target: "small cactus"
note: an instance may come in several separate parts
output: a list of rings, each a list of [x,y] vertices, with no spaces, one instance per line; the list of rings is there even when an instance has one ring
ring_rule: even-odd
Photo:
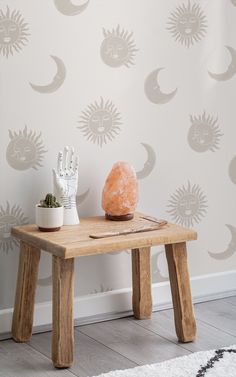
[[[40,204],[39,207],[48,208],[54,208],[61,207],[61,204],[59,203],[54,195],[50,193],[48,193],[45,198],[44,200],[40,200]]]

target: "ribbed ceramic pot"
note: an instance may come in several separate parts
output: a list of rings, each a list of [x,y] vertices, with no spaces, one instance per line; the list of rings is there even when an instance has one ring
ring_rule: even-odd
[[[40,231],[49,232],[57,231],[60,230],[60,229],[63,224],[63,219],[64,207],[48,208],[40,207],[38,203],[35,208],[36,212],[36,224],[38,227]]]

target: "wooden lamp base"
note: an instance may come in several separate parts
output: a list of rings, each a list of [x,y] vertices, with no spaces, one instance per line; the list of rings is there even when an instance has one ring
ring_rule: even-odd
[[[38,227],[38,229],[42,232],[53,232],[58,231],[62,228],[60,227],[48,228]]]
[[[135,215],[131,213],[129,214],[117,216],[106,213],[105,216],[106,219],[114,221],[125,221],[132,220],[134,216]]]

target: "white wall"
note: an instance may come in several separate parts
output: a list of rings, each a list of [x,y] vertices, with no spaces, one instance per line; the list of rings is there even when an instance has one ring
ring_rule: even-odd
[[[145,2],[134,0],[90,0],[82,12],[71,16],[62,14],[70,12],[69,3],[62,0],[32,1],[0,0],[0,166],[1,170],[0,201],[0,310],[9,310],[13,305],[18,259],[18,247],[9,235],[9,228],[15,224],[34,221],[34,206],[45,193],[52,190],[51,170],[56,164],[56,154],[65,145],[74,145],[80,157],[79,197],[82,202],[79,206],[80,216],[103,214],[100,203],[103,183],[113,163],[118,160],[129,161],[141,177],[139,210],[192,227],[199,233],[199,240],[188,245],[191,276],[211,275],[234,270],[236,265],[236,241],[235,190],[236,178],[235,127],[236,115],[235,98],[236,46],[235,35],[236,5],[234,0],[197,0],[189,2],[182,0],[149,0]],[[76,261],[76,296],[121,289],[130,287],[130,254],[123,253],[82,258]],[[105,135],[117,125],[118,112],[121,119],[118,134],[100,146],[96,142],[103,131],[94,118],[95,109],[88,113],[83,124],[95,138],[95,143],[87,140],[79,128],[82,112],[96,101],[104,119]],[[40,279],[37,294],[37,302],[45,302],[51,299],[50,279],[51,271],[49,256],[43,255],[40,270]],[[163,248],[153,248],[153,282],[163,282],[168,279]],[[114,104],[115,114],[103,108],[107,99]],[[54,78],[56,74],[56,62],[51,56],[59,57],[59,76]],[[150,73],[162,67],[158,77],[160,92],[157,87],[156,74]],[[235,289],[230,278],[225,290]],[[210,75],[209,72],[216,73],[226,72],[223,76]],[[83,1],[73,1],[74,5],[81,5]],[[33,85],[43,85],[39,89]],[[163,93],[173,93],[169,97]]]

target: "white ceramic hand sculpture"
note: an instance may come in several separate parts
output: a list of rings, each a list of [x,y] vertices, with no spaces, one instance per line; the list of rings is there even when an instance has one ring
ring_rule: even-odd
[[[72,225],[80,223],[78,214],[76,206],[76,196],[78,185],[78,156],[74,156],[74,148],[64,147],[64,153],[61,151],[59,152],[58,157],[57,170],[53,169],[54,192],[56,196],[61,203],[64,207],[64,225]]]

